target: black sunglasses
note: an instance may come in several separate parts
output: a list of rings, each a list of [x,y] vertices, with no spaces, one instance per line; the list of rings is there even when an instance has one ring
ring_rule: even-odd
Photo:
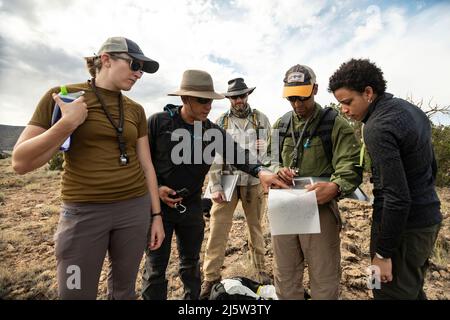
[[[211,103],[213,99],[206,98],[196,97],[196,101],[201,104],[206,104]]]
[[[246,93],[244,94],[243,94],[235,96],[230,96],[230,99],[235,100],[239,99],[237,98],[243,99],[247,97],[249,95]]]
[[[124,60],[129,62],[129,66],[132,71],[134,72],[138,71],[142,71],[144,64],[131,58],[126,58],[124,57],[111,54],[110,55],[115,58]]]
[[[296,102],[297,100],[301,102],[303,102],[308,100],[313,96],[311,95],[307,97],[295,96],[291,96],[287,97],[287,101],[288,100],[291,102]]]

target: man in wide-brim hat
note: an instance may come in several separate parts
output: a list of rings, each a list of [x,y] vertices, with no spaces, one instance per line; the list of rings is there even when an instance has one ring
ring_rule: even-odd
[[[165,235],[166,235],[160,248],[154,251],[146,251],[145,269],[143,274],[142,295],[144,299],[163,300],[167,298],[167,286],[166,271],[170,257],[172,236],[176,232],[180,264],[179,269],[180,277],[184,286],[184,299],[199,299],[201,285],[200,260],[200,252],[204,235],[204,223],[201,202],[202,189],[205,176],[209,170],[211,164],[206,161],[197,164],[197,154],[192,154],[192,150],[202,154],[212,141],[203,140],[205,135],[197,136],[194,131],[194,122],[200,122],[203,130],[216,129],[222,132],[224,147],[226,143],[226,132],[207,118],[214,99],[224,99],[223,95],[215,92],[212,78],[207,72],[199,70],[188,70],[183,73],[180,89],[168,95],[181,97],[182,106],[167,105],[162,112],[152,115],[148,121],[151,154],[158,180],[159,190]],[[243,150],[235,142],[234,147],[235,161],[238,154],[245,153],[245,164],[240,164],[236,161],[232,164],[241,170],[259,178],[263,186],[267,189],[271,184],[283,188],[288,188],[286,184],[282,183],[277,176],[263,167],[261,163],[251,164],[248,150]],[[183,150],[183,160],[180,164],[178,159],[172,159],[172,153],[179,157],[179,152],[172,152],[178,143],[173,132],[182,129],[188,130],[187,136],[192,138],[191,143],[194,149]],[[195,149],[201,139],[201,150]],[[185,152],[189,153],[185,162]],[[215,150],[220,153],[224,150]]]
[[[186,70],[183,75],[180,87],[178,90],[167,95],[172,96],[181,96],[183,107],[180,111],[183,119],[190,124],[194,121],[206,121],[212,105],[212,100],[217,99],[223,99],[224,96],[215,92],[212,78],[207,72],[199,70]]]

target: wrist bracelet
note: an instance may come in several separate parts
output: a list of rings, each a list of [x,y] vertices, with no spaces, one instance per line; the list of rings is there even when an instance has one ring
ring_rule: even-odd
[[[159,213],[152,213],[151,216],[152,218],[156,216],[162,216],[162,212],[157,212]]]

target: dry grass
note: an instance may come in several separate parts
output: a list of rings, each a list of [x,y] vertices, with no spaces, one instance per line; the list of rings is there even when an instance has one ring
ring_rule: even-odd
[[[20,177],[11,170],[10,159],[0,160],[0,250],[1,254],[0,265],[0,299],[57,299],[56,266],[53,237],[58,222],[60,206],[59,187],[60,172],[43,168]],[[341,299],[368,299],[370,295],[365,285],[364,270],[369,263],[367,254],[368,249],[370,218],[371,211],[369,205],[360,205],[351,201],[342,201],[340,205],[343,216],[348,223],[341,234],[343,259],[342,292]],[[450,273],[450,189],[438,189],[442,204],[442,209],[445,219],[436,244],[436,248],[432,260],[432,271],[434,275],[427,276],[426,289],[431,299],[450,299],[450,277],[445,277],[445,272]],[[243,276],[254,279],[252,267],[248,258],[247,227],[242,209],[239,204],[235,214],[233,225],[226,248],[227,253],[222,271],[222,277]],[[172,252],[167,273],[169,284],[168,291],[169,299],[181,299],[183,294],[183,288],[178,273],[179,260],[175,236],[172,242]],[[272,252],[269,229],[266,216],[264,223],[264,236],[266,243],[266,269],[272,271]],[[98,295],[98,299],[106,299],[107,262],[105,262],[101,275]],[[203,261],[205,247],[209,234],[209,221],[206,221],[205,240],[202,245],[201,262]],[[137,292],[141,291],[141,278],[144,261],[143,259],[136,285]],[[444,275],[437,279],[435,271]],[[370,193],[370,187],[365,187],[365,191]],[[305,273],[305,285],[309,282]]]

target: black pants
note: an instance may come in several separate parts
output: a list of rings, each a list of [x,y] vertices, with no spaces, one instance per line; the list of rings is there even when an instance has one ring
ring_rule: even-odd
[[[392,267],[393,281],[388,283],[381,283],[381,289],[373,289],[374,299],[379,300],[395,299],[398,300],[423,300],[427,299],[423,287],[426,273],[429,264],[428,259],[432,254],[437,236],[440,228],[440,224],[436,224],[428,227],[416,229],[409,229],[404,231],[400,238],[399,245],[395,250],[392,257]],[[375,256],[375,248],[378,237],[380,233],[380,224],[373,221],[371,231],[371,257]]]
[[[186,213],[170,212],[164,213],[163,220],[165,234],[165,238],[160,248],[154,251],[146,250],[145,267],[143,275],[142,290],[142,298],[148,300],[167,300],[167,286],[166,271],[170,257],[172,237],[175,231],[177,242],[177,247],[179,254],[179,274],[184,286],[184,300],[197,300],[200,294],[201,286],[200,257],[200,252],[204,236],[204,228],[205,224],[200,207],[199,209],[194,211],[190,210]]]

